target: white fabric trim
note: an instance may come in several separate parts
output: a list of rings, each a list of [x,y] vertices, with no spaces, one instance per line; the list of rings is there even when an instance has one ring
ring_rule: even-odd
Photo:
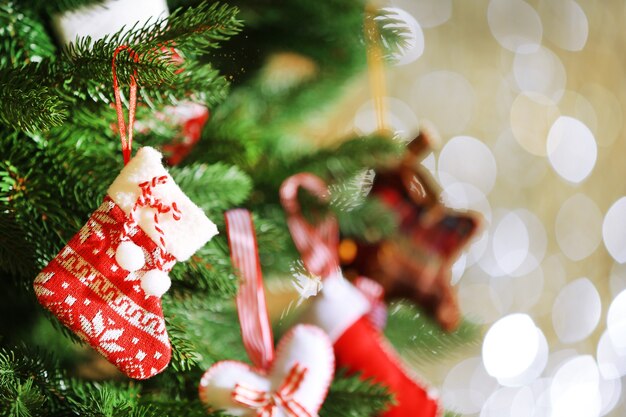
[[[320,294],[315,297],[311,305],[302,317],[301,322],[314,324],[326,331],[333,344],[338,340],[347,329],[370,310],[370,304],[360,291],[355,287],[341,275],[337,274],[329,277],[323,280],[323,288]]]
[[[181,219],[175,222],[170,213],[160,214],[159,219],[159,225],[164,233],[165,249],[179,261],[185,261],[214,236],[218,233],[216,225],[205,216],[204,212],[189,199],[176,184],[161,163],[162,154],[150,146],[139,149],[134,157],[123,169],[109,188],[107,194],[126,214],[130,213],[137,199],[141,194],[139,183],[150,180],[156,176],[168,176],[167,184],[157,185],[153,190],[153,195],[167,205],[175,202],[181,213]],[[140,227],[155,243],[159,244],[160,235],[154,227],[154,212],[152,208],[147,207],[138,209],[137,221]]]
[[[52,25],[60,41],[65,44],[75,41],[77,37],[91,36],[95,40],[100,39],[109,34],[117,33],[124,26],[128,29],[132,28],[137,22],[140,27],[149,20],[156,21],[156,19],[169,16],[169,12],[166,0],[108,0],[92,5],[84,6],[71,11],[53,15],[52,20]]]
[[[333,349],[330,341],[324,332],[318,328],[306,325],[296,325],[282,338],[276,350],[275,360],[269,369],[254,369],[245,363],[234,361],[220,361],[207,370],[200,381],[199,394],[201,401],[211,409],[224,409],[229,415],[252,417],[257,415],[256,411],[248,408],[234,401],[231,395],[236,384],[245,384],[254,389],[269,392],[278,390],[296,362],[308,369],[300,387],[294,394],[294,399],[312,414],[316,414],[325,398],[333,377],[335,366]],[[276,417],[284,417],[286,413],[280,408],[276,412]]]

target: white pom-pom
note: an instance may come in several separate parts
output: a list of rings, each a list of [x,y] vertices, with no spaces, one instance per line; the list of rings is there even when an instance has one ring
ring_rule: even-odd
[[[132,241],[122,241],[118,246],[116,251],[115,258],[118,264],[124,269],[131,272],[141,269],[145,263],[144,253],[142,249]]]
[[[141,287],[146,294],[155,296],[160,297],[169,289],[171,285],[171,281],[167,273],[163,271],[157,269],[153,269],[145,273],[141,279]]]

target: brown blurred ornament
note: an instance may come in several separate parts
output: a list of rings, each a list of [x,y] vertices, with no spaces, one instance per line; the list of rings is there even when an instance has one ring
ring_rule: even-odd
[[[481,228],[482,218],[479,214],[448,209],[440,200],[440,192],[434,180],[420,163],[425,152],[431,148],[431,138],[426,132],[420,132],[419,136],[407,145],[407,151],[400,162],[377,170],[370,197],[379,199],[396,213],[400,231],[395,236],[372,243],[344,239],[340,245],[340,256],[347,276],[367,276],[377,281],[384,287],[386,300],[402,298],[411,300],[433,316],[444,329],[450,331],[458,326],[461,316],[455,292],[451,285],[451,268],[462,251]]]

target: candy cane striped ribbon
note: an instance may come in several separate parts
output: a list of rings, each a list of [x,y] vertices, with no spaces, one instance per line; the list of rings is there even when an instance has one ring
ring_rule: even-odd
[[[168,176],[155,176],[150,180],[138,184],[141,189],[141,194],[136,201],[128,215],[128,220],[124,223],[121,237],[121,241],[129,240],[130,233],[138,227],[138,222],[137,217],[139,209],[143,207],[148,207],[155,210],[153,219],[154,227],[159,236],[159,248],[160,256],[157,257],[156,266],[158,269],[162,269],[163,263],[167,261],[166,257],[165,246],[164,231],[159,225],[159,215],[171,212],[173,220],[177,221],[181,219],[182,214],[178,208],[176,202],[172,202],[171,205],[167,205],[153,195],[153,189],[158,185],[165,184],[168,180]]]
[[[243,384],[236,384],[232,396],[234,401],[254,409],[257,411],[257,417],[276,417],[278,408],[282,409],[288,417],[317,417],[317,414],[311,413],[304,408],[294,397],[302,382],[307,372],[307,368],[296,362],[289,372],[284,381],[278,390],[274,392],[260,391]]]
[[[301,173],[290,177],[284,181],[280,189],[281,202],[287,214],[287,223],[294,242],[306,267],[310,272],[323,278],[336,273],[339,269],[338,246],[339,233],[336,219],[332,216],[327,217],[315,226],[308,223],[302,214],[300,205],[297,199],[298,188],[302,187],[323,201],[327,201],[329,196],[327,185],[318,177],[309,173]]]
[[[135,117],[137,97],[137,70],[135,69],[130,77],[129,110],[128,115],[129,119],[127,127],[125,123],[121,96],[117,74],[116,63],[117,54],[126,49],[135,63],[139,63],[139,55],[127,45],[120,45],[114,52],[112,59],[112,63],[113,85],[118,124],[124,162],[125,166],[130,161],[132,153],[132,145]]]
[[[255,366],[261,369],[268,369],[274,358],[274,349],[272,333],[267,311],[260,264],[257,248],[257,244],[252,219],[250,212],[244,209],[234,209],[226,212],[225,217],[232,262],[234,267],[239,270],[241,282],[236,299],[243,342],[250,359]]]

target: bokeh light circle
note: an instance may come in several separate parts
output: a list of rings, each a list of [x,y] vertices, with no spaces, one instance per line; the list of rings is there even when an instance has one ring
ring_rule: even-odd
[[[480,190],[483,194],[488,195],[492,189],[496,181],[497,169],[495,159],[489,147],[479,140],[469,136],[456,136],[449,140],[441,150],[438,161],[438,169],[440,182],[444,188],[454,182],[462,182],[471,184]]]
[[[626,263],[626,197],[622,197],[611,206],[605,215],[602,227],[602,235],[605,246],[610,254],[618,263]]]
[[[583,49],[587,41],[589,30],[589,25],[587,17],[584,11],[576,1],[572,0],[550,0],[540,2],[538,11],[541,16],[544,23],[545,30],[544,34],[546,38],[559,47],[565,50],[572,51],[579,51]]]
[[[567,116],[561,116],[553,124],[548,134],[547,144],[547,153],[550,163],[554,169],[562,178],[573,183],[579,183],[585,179],[591,172],[595,165],[597,157],[597,145],[593,134],[585,124],[574,118]]]
[[[588,355],[574,357],[563,364],[556,373],[551,384],[550,393],[553,417],[595,417],[599,416],[602,402],[599,387],[600,378],[598,368],[594,359]]]
[[[388,7],[381,9],[391,18],[399,22],[385,25],[386,28],[402,28],[408,31],[404,37],[405,45],[400,51],[394,53],[392,57],[396,65],[405,65],[415,61],[424,53],[424,35],[420,25],[413,16],[403,9],[395,7]]]
[[[556,102],[562,97],[565,90],[566,82],[566,71],[560,59],[551,51],[544,47],[540,47],[537,51],[530,53],[525,53],[516,54],[513,66],[513,73],[517,85],[521,91],[538,93],[550,98]]]
[[[487,332],[483,341],[482,352],[483,363],[488,374],[496,378],[503,385],[514,385],[527,381],[518,381],[530,371],[534,374],[527,377],[538,376],[545,366],[547,358],[547,346],[544,335],[536,326],[530,316],[523,314],[512,314],[502,318],[493,324]]]
[[[487,13],[488,25],[493,35],[502,47],[514,52],[527,53],[535,51],[538,49],[542,39],[543,29],[541,20],[535,9],[523,0],[491,0],[488,7]]]
[[[580,278],[570,283],[562,289],[554,301],[552,313],[552,320],[555,331],[560,341],[564,343],[574,343],[585,339],[593,332],[599,323],[602,310],[600,296],[597,290],[591,281],[586,278]]]

